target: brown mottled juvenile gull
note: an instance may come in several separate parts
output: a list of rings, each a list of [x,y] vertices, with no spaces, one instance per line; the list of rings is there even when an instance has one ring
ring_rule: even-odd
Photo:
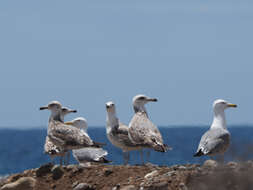
[[[228,148],[230,143],[230,132],[227,130],[226,123],[225,113],[224,110],[230,107],[237,107],[237,105],[233,104],[221,99],[219,99],[214,101],[213,106],[214,114],[214,118],[211,126],[209,130],[202,136],[197,150],[195,154],[194,153],[194,157],[197,157],[205,155],[214,156],[219,154],[223,156],[224,154]]]
[[[48,136],[53,143],[57,146],[65,150],[80,149],[78,148],[89,147],[99,147],[103,144],[102,143],[98,143],[93,141],[89,136],[81,132],[81,130],[69,125],[64,124],[62,119],[61,117],[62,111],[62,107],[60,103],[56,101],[52,101],[54,102],[51,102],[46,106],[40,108],[40,110],[48,109],[51,110],[51,114],[48,126]]]
[[[46,136],[46,140],[44,146],[44,153],[49,155],[52,161],[53,161],[55,157],[59,156],[61,157],[60,162],[62,166],[62,156],[63,158],[66,154],[66,150],[64,150],[59,147],[52,142],[48,136]],[[64,118],[67,114],[72,113],[76,113],[77,111],[72,109],[66,108],[68,107],[63,107],[62,110],[61,116],[61,120],[64,121]]]
[[[102,149],[103,148],[99,148],[87,147],[89,148],[84,148],[72,150],[73,156],[81,165],[89,166],[91,162],[92,163],[109,163],[109,162],[106,158],[106,157],[108,154],[108,152],[107,151]],[[82,131],[88,135],[87,131],[88,127],[86,119],[82,117],[79,117],[69,122],[65,122],[65,124],[71,125],[78,128]]]
[[[133,99],[133,106],[135,113],[129,125],[129,137],[134,144],[147,148],[147,147],[159,152],[165,152],[171,148],[167,145],[163,143],[162,135],[161,135],[159,130],[158,129],[150,120],[147,113],[145,106],[146,103],[151,102],[155,102],[158,100],[155,98],[151,98],[145,95],[136,95]]]
[[[142,149],[140,148],[143,148],[133,143],[132,142],[129,138],[128,133],[128,126],[127,126],[120,122],[117,116],[116,112],[116,108],[115,104],[111,101],[106,103],[106,107],[107,115],[106,119],[107,123],[106,128],[107,137],[112,144],[117,147],[121,149],[122,149],[123,152],[124,164],[128,164],[129,158],[130,158],[129,151]]]

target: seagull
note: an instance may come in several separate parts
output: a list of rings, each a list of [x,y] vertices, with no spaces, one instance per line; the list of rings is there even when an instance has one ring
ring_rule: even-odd
[[[77,149],[85,147],[100,147],[104,144],[93,141],[89,136],[84,134],[81,130],[69,125],[64,124],[62,118],[61,119],[62,111],[62,105],[57,101],[52,101],[46,106],[41,107],[40,110],[44,110],[47,109],[51,111],[51,115],[49,120],[48,129],[48,136],[51,141],[57,146],[67,151],[68,150]]]
[[[102,149],[103,148],[96,148],[90,147],[86,148],[76,149],[72,151],[73,153],[73,157],[81,164],[88,167],[91,162],[96,163],[109,163],[110,161],[106,159],[106,157],[108,154],[108,152],[107,151]],[[88,127],[86,119],[82,117],[79,117],[69,122],[65,122],[65,124],[71,125],[79,129],[84,133],[88,135],[87,132]]]
[[[115,104],[111,101],[106,103],[107,118],[106,119],[107,123],[106,128],[107,137],[112,144],[117,147],[121,149],[122,149],[123,153],[124,165],[128,164],[129,158],[130,158],[129,151],[142,149],[140,148],[143,148],[133,143],[132,142],[129,138],[128,133],[128,126],[127,126],[120,122],[117,116],[116,112],[116,108]]]
[[[234,108],[238,106],[236,104],[232,104],[226,101],[221,99],[216,99],[213,104],[214,118],[210,128],[201,138],[198,148],[195,154],[194,153],[194,157],[199,157],[205,155],[213,156],[218,155],[223,155],[224,157],[224,154],[228,148],[230,143],[230,133],[227,129],[226,124],[225,113],[225,109],[232,107]]]
[[[60,162],[61,166],[62,164],[62,157],[64,157],[66,153],[66,151],[57,146],[52,142],[48,136],[47,135],[46,140],[44,146],[44,153],[49,155],[51,159],[52,163],[54,159],[54,158],[58,156],[60,156],[61,157]],[[76,113],[77,111],[72,109],[66,108],[68,107],[63,107],[62,109],[61,120],[65,121],[64,120],[65,115],[69,114],[70,113]]]
[[[172,148],[165,144],[163,142],[162,136],[159,130],[150,120],[148,116],[148,114],[145,107],[145,104],[149,102],[157,102],[157,98],[151,98],[145,95],[136,95],[133,99],[133,106],[135,113],[129,125],[129,131],[128,135],[131,141],[135,144],[141,146],[145,148],[150,148],[156,151],[161,152],[165,152],[172,149]]]

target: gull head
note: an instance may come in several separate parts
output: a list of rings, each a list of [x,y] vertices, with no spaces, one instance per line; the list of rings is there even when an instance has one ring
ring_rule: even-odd
[[[62,112],[63,116],[64,116],[70,113],[76,113],[77,111],[78,110],[71,109],[67,107],[62,107]]]
[[[78,117],[71,121],[65,122],[66,125],[70,125],[75,127],[79,129],[85,130],[86,131],[88,127],[87,122],[87,120],[86,119],[82,117]]]
[[[52,101],[46,106],[44,106],[40,107],[40,110],[45,110],[46,109],[50,110],[55,113],[60,113],[62,110],[62,106],[60,102],[56,101]]]
[[[218,99],[214,101],[213,106],[214,111],[219,112],[219,111],[223,111],[228,108],[232,107],[234,108],[238,106],[235,104],[230,103],[227,101],[220,99]]]
[[[116,108],[114,102],[110,101],[106,103],[106,109],[108,113],[115,113],[116,112]]]
[[[136,109],[140,108],[144,108],[144,105],[149,102],[155,102],[159,101],[155,98],[151,98],[145,95],[139,94],[141,95],[136,95],[133,99],[133,105],[135,109],[138,108]]]

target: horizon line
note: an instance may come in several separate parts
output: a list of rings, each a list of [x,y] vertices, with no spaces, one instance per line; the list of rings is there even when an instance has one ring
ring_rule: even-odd
[[[176,124],[174,125],[157,125],[158,127],[163,128],[197,128],[203,128],[210,127],[210,125],[204,124]],[[23,126],[16,126],[12,125],[14,126],[0,126],[0,130],[18,130],[41,129],[47,129],[47,126]],[[228,128],[245,127],[253,127],[253,124],[231,124],[226,126],[228,126]],[[104,128],[107,126],[103,125],[92,125],[87,128]]]

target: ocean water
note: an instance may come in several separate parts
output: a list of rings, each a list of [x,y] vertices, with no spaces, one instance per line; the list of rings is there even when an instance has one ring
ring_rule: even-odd
[[[0,132],[0,175],[11,174],[21,172],[26,169],[35,168],[43,164],[50,162],[50,159],[47,155],[43,154],[43,147],[46,135],[46,129],[13,130],[3,129]],[[162,153],[150,151],[149,162],[160,165],[168,165],[192,163],[201,163],[209,157],[195,158],[192,156],[196,150],[201,136],[208,128],[207,126],[205,127],[181,127],[173,128],[159,127],[164,139],[165,143],[173,147],[173,150],[166,153]],[[232,142],[229,150],[225,155],[225,160],[227,161],[236,160],[234,161],[253,159],[253,140],[252,136],[253,132],[253,127],[245,126],[229,127],[232,137]],[[98,142],[103,142],[107,144],[104,148],[109,152],[108,159],[112,161],[112,164],[122,164],[123,162],[121,150],[112,146],[107,139],[104,127],[90,127],[88,131],[91,137]],[[141,164],[139,152],[133,151],[130,156],[130,164]],[[77,163],[72,156],[71,163]],[[145,159],[147,151],[144,151]]]

